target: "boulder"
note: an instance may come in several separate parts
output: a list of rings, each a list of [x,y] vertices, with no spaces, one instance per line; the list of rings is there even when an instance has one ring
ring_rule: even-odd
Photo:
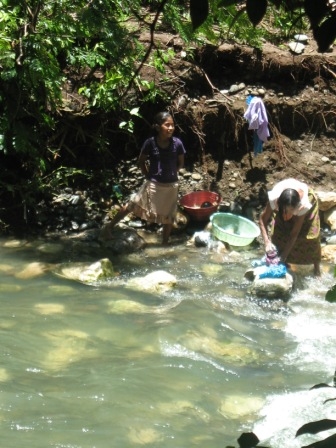
[[[324,246],[321,248],[322,260],[336,264],[336,244],[329,244],[325,246]]]
[[[159,270],[148,274],[143,277],[135,277],[131,279],[127,282],[126,286],[135,289],[139,289],[145,291],[154,292],[154,293],[167,291],[175,286],[177,282],[177,280],[175,276],[163,270]]]
[[[331,230],[336,230],[336,206],[333,206],[333,207],[324,212],[324,222],[329,226]]]
[[[318,198],[319,206],[319,210],[322,211],[326,211],[336,206],[336,192],[327,192],[317,191],[316,194]]]
[[[109,259],[105,258],[91,264],[85,263],[68,263],[57,267],[54,272],[55,274],[68,279],[82,282],[88,284],[98,282],[96,281],[108,280],[112,278],[116,275],[114,271],[112,263]]]
[[[250,269],[245,273],[245,278],[252,280],[252,284],[249,288],[249,292],[254,296],[262,298],[277,299],[282,298],[286,298],[291,294],[293,287],[293,277],[287,272],[285,276],[280,278],[259,278],[259,272],[264,269],[262,266]]]
[[[100,239],[101,244],[116,254],[127,254],[135,252],[145,247],[146,244],[143,238],[133,229],[125,229],[117,227],[112,230],[112,236],[109,240]]]

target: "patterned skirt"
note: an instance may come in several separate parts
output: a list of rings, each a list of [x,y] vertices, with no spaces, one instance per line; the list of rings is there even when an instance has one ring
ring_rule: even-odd
[[[302,227],[295,243],[286,261],[289,263],[298,264],[311,264],[321,261],[320,222],[318,200],[313,190],[309,189],[308,196],[312,207],[305,217]],[[271,227],[272,243],[275,244],[279,251],[281,253],[287,241],[294,224],[293,219],[286,221],[281,220],[278,212],[274,212],[272,220]]]
[[[146,181],[141,187],[138,192],[132,195],[127,207],[128,211],[133,212],[138,217],[151,223],[166,224],[173,224],[177,209],[178,189],[178,183],[161,183],[149,181]]]

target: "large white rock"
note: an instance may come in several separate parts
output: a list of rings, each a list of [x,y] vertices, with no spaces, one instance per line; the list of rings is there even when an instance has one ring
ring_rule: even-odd
[[[98,281],[107,280],[112,278],[116,275],[114,271],[112,263],[109,259],[105,258],[91,264],[83,263],[71,263],[59,266],[55,271],[56,274],[67,279],[79,281],[85,283],[93,283]]]
[[[252,268],[245,272],[245,277],[253,281],[249,289],[250,293],[255,296],[259,297],[272,299],[285,298],[289,296],[292,291],[293,287],[293,277],[287,272],[285,276],[281,278],[259,278],[259,273],[264,270],[263,266],[260,267]]]
[[[304,49],[305,49],[305,45],[299,42],[295,41],[288,43],[288,46],[292,52],[296,54],[300,54],[303,53]]]
[[[331,230],[336,230],[336,206],[335,206],[330,209],[324,212],[324,222],[330,226]]]
[[[158,270],[148,274],[143,277],[135,277],[129,280],[126,285],[128,287],[138,289],[145,291],[156,292],[163,292],[172,288],[176,285],[177,281],[175,276],[167,272],[162,270]]]
[[[336,264],[336,244],[329,244],[327,245],[322,247],[321,250],[322,258],[324,261],[331,262],[331,263]]]
[[[316,194],[318,198],[319,208],[320,211],[326,211],[334,207],[336,207],[336,192],[327,192],[317,191]]]

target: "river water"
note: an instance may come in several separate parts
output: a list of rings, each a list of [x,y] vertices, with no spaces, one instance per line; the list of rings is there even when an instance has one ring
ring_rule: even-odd
[[[323,300],[327,289],[334,284],[331,266],[324,266],[321,279],[312,278],[308,272],[296,273],[296,288],[289,301],[256,299],[249,296],[244,272],[261,253],[249,248],[224,256],[207,249],[183,244],[166,248],[149,248],[139,253],[111,259],[121,278],[126,279],[163,269],[177,277],[177,285],[173,290],[158,294],[135,290],[112,282],[96,285],[86,285],[55,276],[49,268],[55,263],[83,260],[96,261],[88,250],[80,255],[57,243],[15,241],[2,239],[1,244],[0,281],[1,315],[0,418],[0,439],[3,447],[129,448],[133,447],[188,448],[193,447],[222,448],[230,445],[238,448],[237,438],[244,432],[255,432],[262,445],[274,448],[299,447],[320,439],[322,434],[295,437],[296,430],[305,423],[335,416],[336,406],[332,400],[324,404],[325,398],[336,398],[336,391],[332,388],[308,390],[318,383],[332,384],[335,367],[336,330],[336,305]]]

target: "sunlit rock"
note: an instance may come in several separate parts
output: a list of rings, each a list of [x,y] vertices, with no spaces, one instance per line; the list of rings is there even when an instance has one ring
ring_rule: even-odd
[[[64,246],[60,244],[54,243],[46,243],[42,244],[37,247],[37,250],[43,253],[50,254],[56,254],[61,252],[64,250]]]
[[[0,322],[0,329],[7,330],[13,328],[16,324],[14,320],[6,320],[2,319]]]
[[[243,255],[239,251],[233,250],[232,251],[231,250],[227,256],[227,261],[232,262],[241,262],[243,259]]]
[[[325,238],[325,243],[329,245],[336,244],[336,234],[333,234]]]
[[[334,207],[336,207],[336,192],[327,192],[317,191],[316,193],[318,198],[319,210],[322,211],[326,211]]]
[[[324,212],[323,216],[324,220],[325,223],[328,224],[331,230],[336,230],[336,206],[335,206]]]
[[[139,251],[141,249],[146,245],[145,241],[139,236],[135,230],[131,229],[123,229],[115,228],[112,233],[111,238],[106,240],[104,239],[104,235],[100,238],[101,244],[110,249],[117,254],[126,254]]]
[[[35,308],[37,312],[43,315],[50,315],[55,314],[64,313],[65,308],[63,304],[51,303],[40,303],[35,305]]]
[[[262,398],[258,397],[253,397],[241,395],[230,395],[225,397],[222,401],[218,412],[228,419],[238,419],[250,415],[254,417],[257,412],[263,407],[265,402]]]
[[[178,210],[176,214],[175,219],[173,225],[173,232],[178,232],[184,230],[187,226],[190,220],[189,216],[181,210]]]
[[[207,434],[198,434],[200,435],[196,435],[191,438],[191,442],[197,446],[210,446],[212,441],[214,443],[215,438],[213,435]]]
[[[9,274],[14,272],[14,267],[10,265],[6,264],[0,264],[0,272],[4,273],[8,273]]]
[[[89,284],[94,283],[99,281],[108,280],[112,278],[116,275],[114,271],[112,263],[109,259],[105,258],[98,261],[94,263],[89,265],[86,263],[71,263],[57,267],[54,272],[58,275],[65,278],[78,281]]]
[[[245,273],[245,278],[246,278],[252,281],[252,283],[248,289],[251,294],[258,297],[273,299],[283,298],[287,298],[291,294],[293,287],[293,279],[292,275],[287,272],[284,277],[278,278],[259,278],[259,272],[263,272],[264,266],[248,269]]]
[[[1,284],[0,285],[0,292],[16,292],[22,290],[22,287],[20,285],[3,283]]]
[[[294,37],[295,41],[300,42],[304,44],[307,44],[309,39],[309,37],[307,35],[303,34],[295,34]]]
[[[95,282],[96,281],[109,279],[114,277],[115,275],[114,271],[113,266],[110,260],[106,258],[96,262],[89,266],[79,274],[79,280],[85,283]]]
[[[296,53],[294,54],[299,54],[303,53],[304,49],[305,49],[305,45],[299,42],[293,41],[288,44],[289,49],[290,47],[291,52]]]
[[[291,294],[293,287],[293,278],[288,272],[284,278],[266,278],[262,279],[256,278],[252,284],[250,288],[251,294],[260,297],[270,298],[274,299],[281,298],[287,298]]]
[[[6,241],[3,245],[3,247],[10,248],[18,248],[23,247],[27,245],[27,241],[25,240],[17,240],[13,239],[15,240],[10,240]]]
[[[238,365],[246,365],[260,360],[259,354],[245,345],[232,342],[223,341],[192,332],[188,332],[179,342],[185,346],[190,350],[203,353],[212,356],[223,359],[223,358],[232,363]]]
[[[205,410],[186,400],[175,400],[170,402],[160,403],[156,406],[157,409],[160,414],[169,415],[175,415],[182,414],[189,415],[194,418],[196,418],[202,421],[207,422],[210,420],[210,416]]]
[[[156,246],[160,245],[162,238],[163,237],[154,232],[149,232],[145,230],[141,229],[138,229],[137,232],[144,242],[146,246],[148,245],[152,245]],[[162,253],[162,248],[158,248],[157,251],[158,252]]]
[[[195,232],[191,239],[188,243],[189,246],[191,242],[192,243],[197,247],[207,247],[209,244],[211,240],[211,234],[209,231],[203,230],[204,231],[199,231]]]
[[[9,380],[10,378],[10,376],[8,372],[5,368],[0,368],[0,382],[5,382]]]
[[[16,279],[17,278],[25,279],[34,278],[43,275],[51,268],[48,264],[39,262],[32,262],[25,266],[24,269],[15,274]]]
[[[116,346],[120,347],[127,348],[127,351],[123,359],[127,359],[132,360],[138,359],[142,360],[154,354],[159,354],[160,350],[159,345],[149,344],[143,343],[139,345],[139,338],[138,334],[130,333],[126,328],[124,331],[119,327],[113,326],[99,329],[95,335],[95,336],[103,341],[108,342],[112,342]]]
[[[175,276],[163,270],[159,270],[148,274],[142,277],[135,277],[129,280],[126,285],[128,287],[145,291],[149,291],[155,293],[161,293],[171,289],[176,285],[177,281]]]
[[[325,246],[324,246],[321,248],[322,260],[336,264],[336,244],[329,244]]]
[[[162,442],[163,441],[163,437],[156,429],[150,428],[136,428],[132,427],[129,431],[128,436],[130,442],[134,444],[141,445],[147,445],[155,443]]]
[[[205,264],[201,265],[201,270],[206,276],[210,278],[214,276],[215,275],[217,275],[223,271],[223,267],[221,265],[217,264]]]
[[[112,314],[130,314],[134,313],[139,314],[163,314],[173,308],[176,304],[173,305],[171,304],[159,306],[153,306],[131,300],[125,299],[121,299],[119,300],[111,300],[108,304],[108,312]]]
[[[89,359],[97,356],[97,351],[89,347],[89,335],[85,332],[74,330],[63,330],[43,334],[46,340],[44,346],[46,350],[48,346],[47,344],[49,341],[52,347],[47,353],[42,362],[44,369],[51,371],[56,371],[65,369],[72,363],[77,362],[83,359]]]
[[[143,304],[135,301],[124,299],[126,300],[113,300],[108,303],[108,312],[112,314],[129,314],[136,313],[136,314],[159,313],[161,308]]]
[[[62,295],[67,295],[75,292],[76,291],[73,287],[65,285],[60,285],[52,284],[54,285],[49,285],[47,289],[53,293],[53,294]]]

